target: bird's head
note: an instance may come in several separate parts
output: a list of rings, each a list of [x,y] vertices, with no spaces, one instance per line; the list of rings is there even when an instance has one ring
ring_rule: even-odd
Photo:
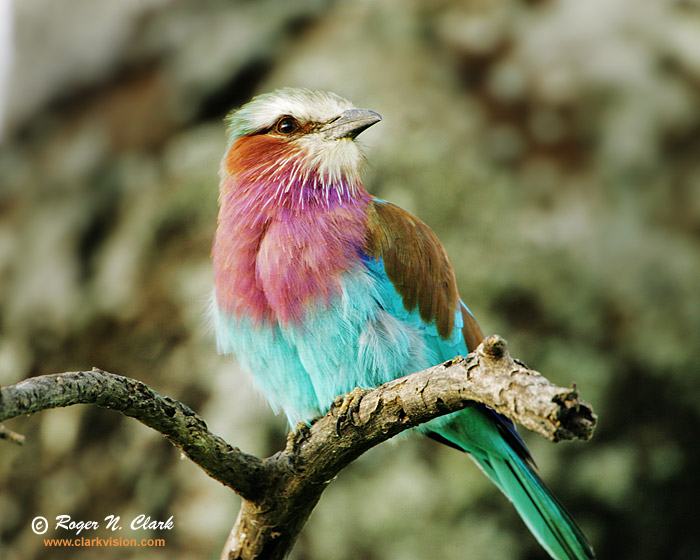
[[[364,158],[355,140],[358,134],[382,119],[375,111],[356,108],[348,101],[332,93],[292,88],[285,88],[261,95],[229,114],[226,120],[228,127],[229,147],[222,163],[222,175],[224,179],[230,176],[240,176],[244,181],[261,183],[276,187],[276,200],[280,203],[283,194],[296,195],[299,190],[307,196],[314,191],[324,191],[326,198],[333,189],[351,190],[360,183],[359,175]]]

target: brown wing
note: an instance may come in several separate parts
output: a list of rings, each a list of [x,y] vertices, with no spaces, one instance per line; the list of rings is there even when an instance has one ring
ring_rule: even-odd
[[[377,259],[381,258],[387,275],[402,299],[405,309],[412,312],[417,307],[422,320],[426,322],[435,321],[439,336],[448,339],[454,327],[454,316],[460,304],[453,268],[442,245],[430,228],[415,216],[392,204],[374,200],[368,212],[369,220],[365,249],[366,254]],[[483,337],[473,317],[463,309],[465,323],[463,329],[468,348],[472,350]]]
[[[479,326],[474,318],[466,308],[462,307],[462,313],[464,324],[462,329],[465,342],[469,351],[472,353],[484,338],[484,336]]]

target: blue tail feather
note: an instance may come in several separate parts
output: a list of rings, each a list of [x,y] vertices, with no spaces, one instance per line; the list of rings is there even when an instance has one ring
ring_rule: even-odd
[[[576,523],[556,497],[552,494],[532,468],[515,455],[509,458],[485,458],[473,456],[475,460],[510,500],[532,533],[553,558],[557,560],[591,560],[596,558],[591,546]]]
[[[428,424],[427,429],[430,436],[469,453],[480,468],[511,501],[525,523],[541,545],[556,560],[593,560],[595,555],[590,544],[574,520],[537,474],[527,452],[523,453],[520,438],[515,439],[509,430],[499,429],[499,423],[493,421],[492,415],[486,414],[476,406]]]

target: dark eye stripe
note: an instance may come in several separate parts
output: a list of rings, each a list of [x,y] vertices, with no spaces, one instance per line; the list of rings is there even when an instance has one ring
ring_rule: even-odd
[[[249,136],[262,135],[273,133],[277,135],[292,137],[308,133],[325,126],[330,122],[337,120],[338,116],[324,123],[312,122],[301,122],[291,115],[283,115],[276,120],[273,124],[265,128],[260,129],[249,134]]]

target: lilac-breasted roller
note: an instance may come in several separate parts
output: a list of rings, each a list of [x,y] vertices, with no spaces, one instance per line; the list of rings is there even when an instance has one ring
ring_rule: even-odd
[[[382,119],[376,112],[356,108],[348,101],[331,93],[289,88],[258,96],[228,116],[228,146],[220,168],[220,209],[213,251],[215,287],[213,313],[219,351],[234,354],[250,373],[274,409],[284,411],[292,427],[326,412],[336,396],[358,387],[369,388],[473,350],[484,337],[471,313],[459,297],[452,265],[435,234],[418,218],[388,202],[373,197],[363,188],[360,176],[364,158],[354,138]],[[468,453],[484,472],[511,501],[540,544],[557,560],[594,559],[594,554],[581,530],[535,472],[529,453],[510,420],[479,404],[427,423],[421,430],[441,441]]]

